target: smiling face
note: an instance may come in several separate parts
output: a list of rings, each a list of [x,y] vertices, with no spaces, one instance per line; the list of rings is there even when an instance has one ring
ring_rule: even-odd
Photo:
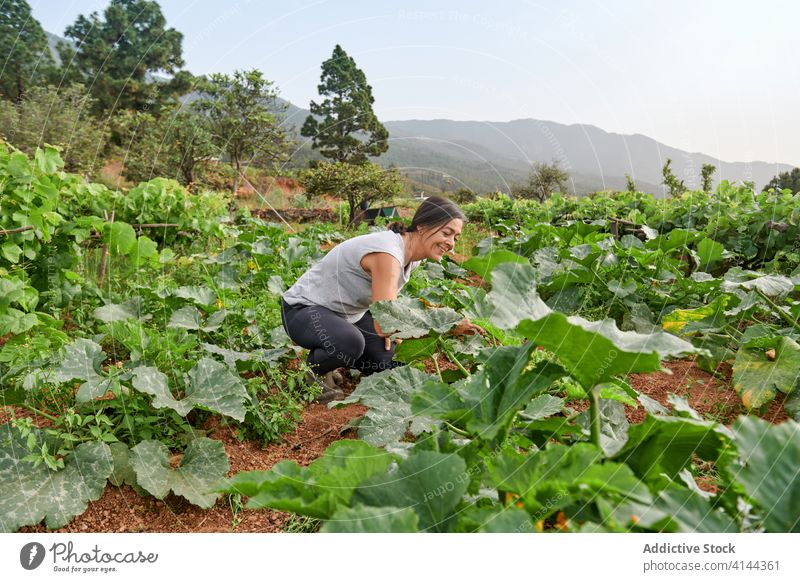
[[[428,228],[420,227],[420,244],[427,258],[439,262],[446,253],[452,251],[463,227],[463,220],[454,218],[441,227]]]

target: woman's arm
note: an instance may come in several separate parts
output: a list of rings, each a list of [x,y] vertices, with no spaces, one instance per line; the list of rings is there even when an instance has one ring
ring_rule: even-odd
[[[372,276],[372,302],[383,300],[396,300],[398,292],[397,284],[400,276],[400,263],[395,257],[387,253],[373,252],[365,255],[360,262],[361,267]],[[377,321],[374,322],[376,333],[385,338],[385,350],[391,350],[391,339],[383,333]]]

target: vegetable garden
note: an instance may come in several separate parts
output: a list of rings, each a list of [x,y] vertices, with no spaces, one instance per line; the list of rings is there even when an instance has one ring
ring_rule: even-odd
[[[577,200],[556,196],[543,204],[482,199],[466,208],[474,232],[484,232],[466,260],[427,264],[417,270],[398,301],[377,303],[372,311],[382,328],[401,340],[395,356],[409,365],[359,379],[346,401],[331,403],[331,412],[359,405],[354,438],[337,439],[317,459],[281,460],[266,470],[232,472],[225,446],[208,427],[224,426],[242,442],[268,445],[292,432],[315,395],[302,385],[303,353],[287,339],[280,322],[279,295],[328,247],[354,233],[315,223],[299,233],[241,212],[230,214],[228,198],[216,193],[190,194],[175,182],[156,178],[122,194],[64,172],[56,149],[39,150],[33,159],[0,145],[0,376],[4,423],[0,425],[0,529],[64,528],[109,488],[122,487],[159,500],[181,498],[202,509],[227,502],[237,512],[267,508],[293,513],[323,531],[535,532],[540,531],[800,531],[799,417],[800,413],[800,195],[785,191],[756,192],[723,182],[715,193],[692,192],[664,201],[639,193],[604,194]],[[634,387],[630,375],[656,372],[672,358],[681,358],[731,384],[745,413],[729,424],[699,413],[678,395],[660,403]],[[448,333],[465,316],[485,329],[486,336],[458,337]],[[774,424],[760,418],[768,407],[781,408],[788,419]],[[714,492],[697,486],[701,471],[714,477]],[[625,410],[643,409],[643,420],[630,422]]]

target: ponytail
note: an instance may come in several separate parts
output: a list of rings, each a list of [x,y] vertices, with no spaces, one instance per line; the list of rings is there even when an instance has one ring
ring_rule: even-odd
[[[408,232],[412,232],[416,230],[416,227],[411,226],[407,226],[401,222],[393,222],[388,225],[388,229],[394,232],[399,234],[403,234]]]

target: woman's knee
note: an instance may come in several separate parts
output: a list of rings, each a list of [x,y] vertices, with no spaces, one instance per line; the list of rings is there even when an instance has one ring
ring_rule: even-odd
[[[348,333],[342,334],[331,343],[330,348],[325,348],[330,355],[336,357],[341,360],[343,366],[351,366],[361,357],[364,352],[366,344],[364,337],[356,329],[354,333]]]

